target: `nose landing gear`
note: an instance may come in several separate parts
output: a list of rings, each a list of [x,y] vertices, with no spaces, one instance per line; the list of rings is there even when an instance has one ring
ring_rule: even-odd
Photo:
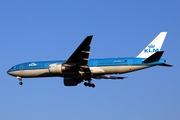
[[[22,79],[23,78],[19,76],[15,77],[19,80],[19,85],[23,85]]]

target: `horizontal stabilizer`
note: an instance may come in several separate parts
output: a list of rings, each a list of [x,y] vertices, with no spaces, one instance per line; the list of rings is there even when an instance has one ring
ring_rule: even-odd
[[[159,64],[159,66],[172,67],[173,67],[173,65],[162,63],[164,64]]]
[[[158,51],[143,61],[143,63],[149,63],[159,61],[161,57],[164,52],[165,51]]]

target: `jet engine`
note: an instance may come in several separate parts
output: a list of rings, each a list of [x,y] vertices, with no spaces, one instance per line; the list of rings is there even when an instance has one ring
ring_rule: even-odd
[[[54,64],[50,64],[49,67],[49,72],[52,73],[61,73],[69,69],[69,67],[64,65],[65,64],[56,63],[52,63]]]
[[[64,85],[67,86],[78,86],[76,85],[83,81],[84,80],[77,78],[64,78]]]

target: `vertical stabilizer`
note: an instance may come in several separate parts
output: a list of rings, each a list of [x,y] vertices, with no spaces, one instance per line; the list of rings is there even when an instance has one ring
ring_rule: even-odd
[[[147,58],[156,52],[161,50],[161,47],[163,43],[166,36],[167,32],[163,32],[159,33],[159,34],[150,44],[145,47],[147,48],[143,49],[143,51],[136,57],[141,58]]]

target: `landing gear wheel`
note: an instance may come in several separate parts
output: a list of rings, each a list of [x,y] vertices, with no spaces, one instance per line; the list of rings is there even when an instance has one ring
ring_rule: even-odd
[[[23,85],[23,82],[19,82],[19,85]]]
[[[87,86],[90,87],[94,88],[95,86],[96,85],[90,82],[84,82],[84,84],[87,88]]]
[[[83,85],[88,86],[88,83],[86,82],[83,83],[85,84]]]
[[[91,84],[92,88],[95,88],[95,85],[93,84]]]
[[[88,83],[88,86],[91,87],[91,83]]]

